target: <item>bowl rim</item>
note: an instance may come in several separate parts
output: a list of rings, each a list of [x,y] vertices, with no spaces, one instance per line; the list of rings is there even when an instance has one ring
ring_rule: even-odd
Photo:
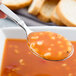
[[[42,29],[48,28],[57,29],[61,29],[72,30],[76,30],[76,27],[68,27],[56,26],[27,26],[31,29],[32,27],[33,29],[36,28],[44,28]],[[14,26],[12,27],[6,27],[0,28],[0,30],[4,30],[11,29],[20,29],[22,28],[18,26]]]

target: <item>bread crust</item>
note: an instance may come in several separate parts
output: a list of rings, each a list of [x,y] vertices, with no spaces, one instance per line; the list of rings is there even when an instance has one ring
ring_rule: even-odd
[[[61,26],[64,25],[61,21],[57,14],[56,13],[56,8],[55,8],[52,13],[51,17],[50,18],[52,22],[56,24]]]
[[[40,21],[45,22],[50,22],[50,19],[44,15],[42,14],[40,14],[37,16]]]
[[[52,11],[53,11],[59,1],[59,0],[54,1],[56,0],[46,0],[43,5],[40,11],[38,17],[37,15],[38,19],[39,19],[44,22],[51,22],[51,19],[50,19]]]
[[[15,10],[23,8],[30,5],[32,2],[32,0],[27,0],[29,1],[26,1],[22,3],[12,4],[13,3],[9,4],[2,1],[2,3],[12,10]]]
[[[57,14],[61,20],[66,26],[75,27],[76,27],[76,24],[73,23],[68,20],[62,12],[60,6],[62,1],[61,0],[57,6],[56,10]]]
[[[34,0],[33,1],[31,5],[28,10],[28,14],[29,13],[33,15],[38,15],[38,13],[39,13],[42,6],[45,0]],[[36,1],[36,3],[34,2]],[[34,5],[34,3],[35,3],[35,4]]]

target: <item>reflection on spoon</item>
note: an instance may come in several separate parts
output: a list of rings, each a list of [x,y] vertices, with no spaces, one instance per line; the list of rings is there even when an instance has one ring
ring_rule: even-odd
[[[0,6],[0,10],[3,12],[8,16],[14,21],[21,27],[26,31],[27,38],[28,44],[30,48],[33,52],[34,54],[42,58],[49,60],[55,60],[53,61],[59,60],[63,60],[68,58],[72,55],[74,50],[73,49],[71,42],[67,40],[67,39],[60,35],[52,32],[34,32],[29,29],[26,25],[23,20],[21,20],[18,16],[5,6],[6,5],[1,4]]]
[[[0,13],[0,19],[6,18],[6,16],[1,10]]]

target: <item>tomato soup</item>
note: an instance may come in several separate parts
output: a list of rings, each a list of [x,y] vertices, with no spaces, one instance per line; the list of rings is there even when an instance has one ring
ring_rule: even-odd
[[[29,49],[27,45],[26,40],[11,39],[7,39],[5,45],[3,59],[1,72],[1,76],[76,76],[76,42],[71,41],[73,42],[72,43],[74,46],[74,51],[75,49],[73,56],[70,57],[70,58],[63,61],[48,61],[40,58],[34,55]]]
[[[59,34],[47,31],[43,32],[33,32],[29,34],[28,39],[28,45],[31,50],[38,56],[48,60],[61,60],[65,59],[72,54],[73,50],[72,52],[73,47],[70,41],[69,42],[66,38]]]

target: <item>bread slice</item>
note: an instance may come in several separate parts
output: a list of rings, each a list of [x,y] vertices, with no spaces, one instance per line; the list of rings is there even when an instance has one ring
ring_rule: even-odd
[[[32,1],[33,0],[2,0],[2,3],[8,7],[9,8],[13,10],[14,10],[18,9],[23,8],[30,5]]]
[[[45,0],[33,0],[32,4],[31,5],[28,10],[28,14],[29,13],[33,15],[37,15],[39,12]]]
[[[61,21],[56,12],[56,8],[55,8],[52,13],[50,18],[52,22],[56,24],[61,26],[64,25]]]
[[[41,21],[45,22],[49,22],[50,20],[50,19],[52,12],[56,6],[59,0],[45,0],[45,1],[39,13],[38,17]]]
[[[61,20],[65,25],[70,26],[76,27],[76,0],[61,0],[58,5],[56,10],[58,15]]]

